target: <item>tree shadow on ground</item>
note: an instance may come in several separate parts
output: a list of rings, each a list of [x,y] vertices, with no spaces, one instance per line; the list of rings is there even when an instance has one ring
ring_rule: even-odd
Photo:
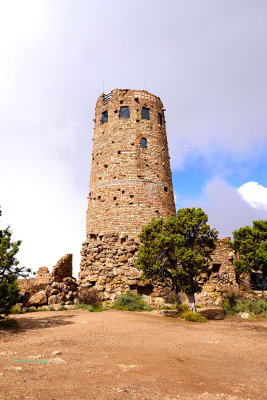
[[[19,333],[41,329],[53,328],[57,326],[69,325],[75,323],[71,320],[75,315],[71,314],[59,315],[47,315],[43,312],[44,316],[41,317],[36,315],[28,317],[26,315],[8,318],[0,324],[0,333],[4,331],[8,331],[10,333]]]

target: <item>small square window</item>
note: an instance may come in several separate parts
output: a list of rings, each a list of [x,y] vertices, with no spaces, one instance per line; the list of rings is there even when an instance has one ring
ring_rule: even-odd
[[[158,113],[158,124],[161,125],[162,125],[162,114]]]
[[[140,141],[140,147],[143,148],[147,148],[147,139],[146,138],[142,138]]]
[[[121,119],[126,118],[130,118],[130,114],[129,107],[127,106],[122,106],[124,107],[120,107],[120,117]]]
[[[103,113],[102,111],[102,120],[101,121],[103,125],[105,123],[108,122],[108,111],[104,111]]]
[[[212,266],[212,272],[215,273],[219,273],[219,272],[221,265],[221,264],[214,263]]]
[[[150,112],[149,108],[143,107],[142,106],[141,117],[143,119],[150,120]]]

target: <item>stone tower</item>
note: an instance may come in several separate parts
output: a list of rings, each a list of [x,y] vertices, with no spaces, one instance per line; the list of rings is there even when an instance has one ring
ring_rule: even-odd
[[[131,236],[135,236],[140,233],[142,225],[146,224],[153,218],[161,217],[165,218],[175,214],[175,208],[167,141],[163,105],[159,98],[145,91],[115,89],[108,95],[101,95],[96,104],[91,173],[87,215],[87,234],[112,233],[110,232],[125,233]]]
[[[107,272],[107,265],[114,265],[114,261],[118,256],[116,267],[123,265],[129,268],[134,267],[135,250],[122,257],[126,253],[120,247],[134,243],[138,247],[137,235],[140,233],[142,225],[150,222],[152,218],[166,218],[175,214],[175,207],[170,166],[163,105],[160,98],[143,90],[114,89],[110,94],[100,96],[96,102],[90,185],[86,218],[86,241],[83,245],[80,278],[80,282],[89,286],[97,285],[99,276],[103,277]],[[105,249],[95,254],[92,249]],[[104,291],[106,287],[101,280],[101,287]],[[115,249],[119,249],[119,253],[115,255]],[[93,276],[97,281],[90,280]]]

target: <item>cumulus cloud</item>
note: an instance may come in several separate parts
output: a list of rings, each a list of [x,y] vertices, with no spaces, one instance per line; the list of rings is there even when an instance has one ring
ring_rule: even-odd
[[[247,182],[237,189],[243,198],[245,200],[253,207],[257,209],[259,209],[264,208],[267,212],[267,188],[261,185],[257,182]]]
[[[197,199],[194,200],[190,199],[180,199],[183,207],[201,207],[208,215],[210,225],[218,230],[220,237],[231,236],[232,232],[242,226],[251,225],[253,220],[263,219],[267,219],[267,209],[254,207],[240,194],[239,190],[230,185],[224,180],[224,179],[217,177],[207,182],[203,189],[201,196]]]

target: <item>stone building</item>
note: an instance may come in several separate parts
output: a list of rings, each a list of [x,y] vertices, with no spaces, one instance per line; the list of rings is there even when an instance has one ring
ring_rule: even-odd
[[[90,184],[86,222],[87,239],[93,234],[122,233],[135,237],[140,231],[143,224],[149,222],[152,217],[166,217],[175,214],[175,207],[170,166],[163,104],[159,98],[145,91],[115,89],[108,95],[102,94],[98,99],[96,106]]]
[[[176,214],[169,157],[163,104],[158,97],[143,90],[114,89],[109,95],[102,94],[97,101],[95,112],[95,124],[93,142],[92,161],[87,213],[86,218],[86,240],[83,244],[81,268],[79,275],[79,283],[83,286],[96,286],[98,290],[102,291],[104,300],[112,300],[127,289],[139,287],[139,291],[148,291],[140,282],[140,272],[134,268],[135,258],[139,244],[137,236],[141,232],[141,227],[153,218],[165,218]]]
[[[144,283],[140,279],[141,273],[134,266],[139,245],[138,236],[143,225],[148,223],[153,218],[166,218],[176,214],[172,183],[163,104],[158,97],[143,90],[114,89],[109,95],[102,94],[98,99],[96,104],[90,184],[86,220],[86,239],[82,247],[81,269],[78,282],[81,287],[94,287],[101,292],[104,300],[113,300],[119,295],[129,289],[138,292],[154,303],[163,296],[164,287],[157,285],[152,285],[148,282]],[[227,238],[219,242],[211,264],[211,273],[203,279],[207,290],[201,300],[205,302],[205,296],[209,299],[214,299],[213,286],[210,295],[208,283],[221,276],[221,281],[235,283],[234,269],[231,259],[233,252],[227,247]]]

